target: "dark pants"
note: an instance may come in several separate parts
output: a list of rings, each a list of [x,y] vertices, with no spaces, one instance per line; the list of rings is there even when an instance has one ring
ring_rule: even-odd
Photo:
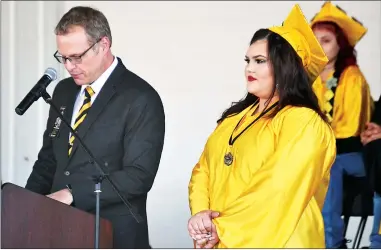
[[[325,239],[327,248],[339,248],[344,239],[344,222],[341,217],[343,209],[342,207],[343,199],[343,175],[345,174],[357,177],[364,177],[366,173],[362,155],[361,153],[350,153],[346,154],[337,155],[336,160],[331,169],[331,174],[330,181],[323,210],[323,215],[325,227]],[[372,232],[370,239],[371,243],[371,248],[380,248],[381,242],[381,236],[379,233],[381,218],[381,197],[378,195],[374,195],[374,220]]]
[[[148,226],[146,221],[141,221],[138,224],[131,215],[121,215],[123,216],[118,216],[110,219],[113,226],[113,248],[120,249],[144,249],[151,248],[149,243],[148,230]]]

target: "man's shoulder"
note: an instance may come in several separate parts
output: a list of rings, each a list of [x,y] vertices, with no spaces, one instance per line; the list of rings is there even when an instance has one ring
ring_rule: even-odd
[[[137,98],[138,99],[144,99],[147,101],[157,101],[161,102],[161,98],[160,95],[153,85],[152,85],[146,80],[142,77],[130,70],[126,68],[125,74],[123,75],[123,79],[120,85],[120,91],[117,92],[121,93],[122,92],[131,96],[131,95]]]
[[[153,88],[151,84],[145,79],[141,76],[137,74],[131,70],[127,68],[125,68],[125,71],[123,75],[122,84],[123,82],[122,87],[125,88],[135,88],[140,89],[143,91],[151,91]]]

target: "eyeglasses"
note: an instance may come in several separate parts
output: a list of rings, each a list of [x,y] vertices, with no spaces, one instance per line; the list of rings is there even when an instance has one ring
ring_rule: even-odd
[[[92,45],[81,54],[77,56],[66,57],[58,54],[58,52],[57,50],[54,54],[54,56],[59,63],[61,63],[65,64],[67,60],[71,62],[73,64],[78,64],[82,62],[82,57],[91,49],[102,39],[100,39]]]

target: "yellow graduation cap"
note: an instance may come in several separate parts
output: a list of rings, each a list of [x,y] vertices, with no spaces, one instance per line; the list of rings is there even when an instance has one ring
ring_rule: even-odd
[[[343,31],[347,37],[349,42],[351,46],[355,46],[362,37],[366,34],[367,30],[360,21],[351,16],[347,15],[345,11],[339,7],[334,5],[330,1],[326,1],[323,5],[320,11],[312,18],[311,23],[311,28],[315,24],[319,22],[323,22],[328,21],[336,23]]]
[[[300,6],[296,3],[286,19],[281,26],[277,26],[269,28],[272,31],[283,37],[293,48],[297,53],[302,60],[303,64],[305,68],[309,74],[312,82],[316,80],[316,79],[329,61],[323,49],[318,41],[315,36],[310,26],[302,12]]]

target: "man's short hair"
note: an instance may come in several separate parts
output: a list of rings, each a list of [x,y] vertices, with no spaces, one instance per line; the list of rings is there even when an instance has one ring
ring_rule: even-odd
[[[108,37],[111,47],[112,41],[111,30],[108,22],[106,18],[102,12],[93,8],[89,7],[81,6],[71,8],[67,13],[66,12],[56,26],[55,31],[55,35],[64,35],[70,32],[71,28],[78,26],[82,27],[85,31],[88,37],[90,43],[94,43],[98,41],[103,37]]]

